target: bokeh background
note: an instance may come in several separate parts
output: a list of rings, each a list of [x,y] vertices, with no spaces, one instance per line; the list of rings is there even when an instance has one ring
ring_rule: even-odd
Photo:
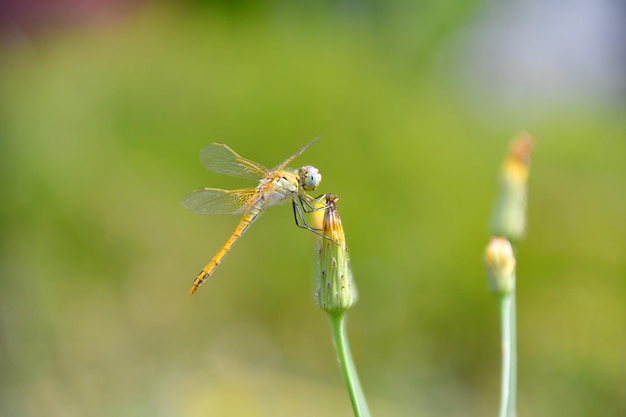
[[[198,159],[199,148],[212,141],[224,142],[243,155],[272,167],[316,136],[322,137],[296,161],[317,165],[324,177],[320,191],[337,193],[361,300],[348,316],[352,350],[374,416],[495,416],[499,397],[499,328],[496,302],[487,291],[481,259],[500,162],[514,133],[525,128],[538,138],[531,171],[528,234],[518,251],[519,414],[537,416],[626,416],[626,54],[626,11],[620,0],[532,1],[458,0],[430,1],[236,1],[136,2],[4,0],[0,4],[0,244],[0,416],[349,416],[352,412],[334,356],[327,318],[313,303],[314,236],[295,227],[289,205],[272,208],[249,231],[208,282],[191,298],[187,293],[193,277],[229,235],[238,219],[231,216],[199,216],[185,210],[179,202],[192,189],[204,186],[236,188],[254,184],[205,172]]]

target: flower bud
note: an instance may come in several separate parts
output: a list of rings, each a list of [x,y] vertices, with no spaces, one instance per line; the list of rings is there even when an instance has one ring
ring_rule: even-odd
[[[498,294],[509,294],[513,292],[515,288],[515,272],[516,260],[512,246],[506,238],[500,237],[492,237],[485,251],[484,258],[489,288],[491,292]]]
[[[529,173],[530,154],[534,145],[534,138],[528,132],[521,132],[514,139],[510,147],[509,152],[501,168],[498,195],[494,207],[491,220],[491,233],[500,236],[504,236],[515,241],[525,236],[526,226],[527,184]]]
[[[320,266],[315,284],[315,299],[320,308],[330,313],[346,312],[356,301],[358,297],[349,262],[342,223],[336,209],[336,197],[328,193],[325,197],[325,203],[322,232],[325,237],[320,240],[320,248],[319,252]]]

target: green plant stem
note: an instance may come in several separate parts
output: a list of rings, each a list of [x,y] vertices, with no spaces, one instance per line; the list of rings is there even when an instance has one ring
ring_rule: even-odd
[[[344,378],[354,412],[355,417],[370,417],[370,413],[366,401],[351,354],[345,329],[345,312],[338,312],[334,313],[329,313],[332,327],[333,337],[338,359]]]
[[[516,404],[517,382],[517,346],[516,337],[517,333],[516,326],[516,295],[514,290],[510,296],[511,300],[510,307],[511,311],[509,316],[511,332],[510,337],[510,343],[511,347],[510,356],[510,360],[511,364],[509,376],[510,378],[509,385],[511,389],[509,396],[509,400],[508,417],[516,417]]]
[[[499,298],[501,321],[502,366],[501,391],[501,402],[500,406],[499,417],[515,417],[516,413],[516,325],[515,302],[515,290],[509,294],[503,295]]]

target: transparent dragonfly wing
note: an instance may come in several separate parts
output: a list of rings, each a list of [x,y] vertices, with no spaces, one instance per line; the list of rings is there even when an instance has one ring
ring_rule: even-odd
[[[265,176],[267,169],[260,164],[242,157],[225,144],[219,143],[212,143],[202,148],[200,152],[200,159],[204,167],[209,171],[231,176],[254,180],[258,180]]]
[[[320,138],[318,136],[311,141],[302,147],[302,148],[292,155],[279,164],[279,165],[272,169],[272,171],[276,171],[284,169],[287,165],[300,155],[316,141]]]
[[[193,191],[185,197],[182,203],[184,207],[198,214],[239,214],[243,212],[249,202],[256,192],[254,188],[234,190],[226,190],[210,188],[202,188]]]

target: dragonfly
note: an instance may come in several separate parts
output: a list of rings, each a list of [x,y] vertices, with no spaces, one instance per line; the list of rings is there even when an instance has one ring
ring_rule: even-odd
[[[227,190],[215,188],[202,188],[194,190],[183,199],[183,206],[198,214],[242,214],[241,219],[228,239],[207,264],[203,267],[194,280],[190,290],[191,295],[212,275],[233,246],[267,207],[291,200],[293,208],[296,225],[324,237],[320,230],[309,226],[305,220],[303,212],[309,213],[320,209],[319,200],[322,196],[315,198],[306,193],[316,189],[321,181],[321,175],[318,169],[310,165],[301,166],[298,170],[286,167],[315,142],[315,138],[271,170],[256,162],[242,157],[225,144],[219,143],[211,143],[200,150],[200,159],[206,170],[216,173],[258,181],[259,185],[254,188]]]

